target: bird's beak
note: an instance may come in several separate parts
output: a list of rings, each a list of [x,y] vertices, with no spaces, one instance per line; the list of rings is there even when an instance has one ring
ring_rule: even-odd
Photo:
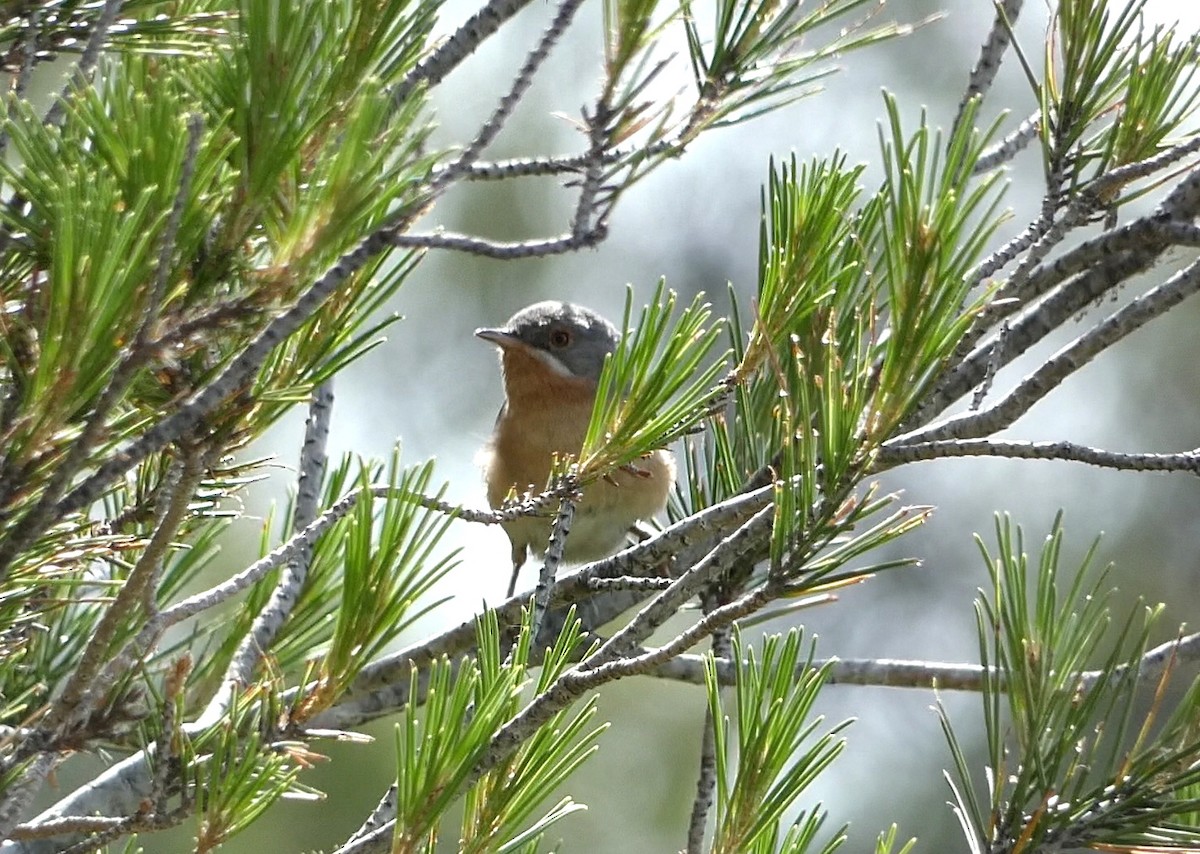
[[[504,328],[485,328],[477,328],[474,334],[478,337],[502,348],[507,348],[512,346],[521,344],[520,339]]]

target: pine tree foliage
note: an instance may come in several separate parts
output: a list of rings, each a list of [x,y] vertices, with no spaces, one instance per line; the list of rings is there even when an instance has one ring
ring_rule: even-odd
[[[703,132],[756,118],[813,93],[835,57],[874,48],[908,30],[868,0],[780,3],[763,0],[603,0],[597,94],[581,111],[581,153],[493,162],[483,159],[585,4],[561,0],[492,110],[468,138],[437,148],[432,93],[475,50],[507,29],[529,0],[490,0],[454,30],[433,0],[100,0],[7,3],[0,38],[8,87],[0,150],[0,852],[134,850],[143,837],[184,824],[199,851],[214,850],[285,798],[322,799],[306,778],[326,738],[361,740],[361,724],[392,718],[396,778],[339,852],[546,852],[581,805],[570,793],[574,774],[604,743],[596,692],[618,678],[655,676],[705,684],[707,719],[688,852],[834,852],[847,843],[808,791],[855,731],[812,714],[830,681],[977,691],[987,738],[986,767],[975,767],[948,713],[942,715],[953,809],[971,852],[1184,851],[1200,848],[1200,686],[1183,667],[1200,656],[1200,635],[1151,646],[1157,606],[1115,614],[1104,573],[1065,564],[1057,519],[1035,562],[1007,516],[981,551],[992,582],[978,599],[979,665],[822,661],[800,632],[755,638],[752,625],[830,603],[833,591],[915,563],[886,550],[935,512],[882,492],[877,475],[912,462],[962,456],[1066,460],[1130,471],[1200,472],[1198,453],[1134,453],[997,437],[1082,366],[1200,289],[1198,37],[1145,23],[1144,0],[1057,0],[1042,46],[1015,38],[1022,0],[1000,0],[957,116],[943,123],[884,95],[875,186],[843,153],[765,163],[756,289],[721,318],[704,297],[683,301],[662,282],[629,288],[619,349],[608,359],[581,454],[562,460],[542,492],[495,511],[449,505],[431,463],[325,458],[334,378],[379,342],[389,301],[430,251],[538,258],[600,245],[629,188],[682,155]],[[550,546],[537,595],[486,607],[472,621],[395,650],[400,633],[439,605],[430,591],[459,564],[442,539],[451,526],[495,524],[522,515],[545,515]],[[665,446],[675,449],[681,473],[666,525],[616,555],[555,576],[579,491]],[[575,205],[566,233],[515,242],[421,228],[422,217],[459,183],[556,176]],[[221,580],[209,573],[243,491],[267,462],[236,454],[297,408],[309,412],[294,501],[263,527],[262,558]],[[1046,194],[1036,211],[1003,212],[1004,165],[1023,152],[1040,160]],[[1037,110],[1019,123],[987,102],[1000,63],[1019,64]],[[996,373],[1063,328],[1076,336],[1003,395],[991,388]],[[54,773],[93,753],[104,767],[46,807]],[[1080,322],[1078,312],[1146,273],[1143,292]],[[894,825],[871,829],[879,853],[921,849]],[[64,89],[45,103],[29,93],[56,68],[68,68]],[[657,84],[679,64],[690,86],[665,98]],[[1023,224],[1011,240],[996,237],[1010,214]]]

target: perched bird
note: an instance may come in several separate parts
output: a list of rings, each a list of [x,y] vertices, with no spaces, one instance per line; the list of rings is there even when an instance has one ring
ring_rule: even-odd
[[[540,492],[546,487],[555,455],[578,455],[586,433],[605,356],[614,351],[620,341],[617,329],[595,311],[568,303],[545,300],[519,311],[502,327],[476,329],[477,336],[499,347],[505,398],[492,435],[481,453],[489,504],[498,509],[511,493]],[[564,559],[575,564],[604,557],[624,548],[634,522],[652,517],[664,508],[676,474],[671,453],[660,450],[585,486],[565,548]],[[545,517],[523,517],[502,524],[512,544],[513,573],[508,595],[513,593],[519,571],[530,549],[537,555],[545,552],[551,527]]]

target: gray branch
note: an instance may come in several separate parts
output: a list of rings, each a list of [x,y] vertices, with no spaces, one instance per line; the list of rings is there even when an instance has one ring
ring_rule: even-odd
[[[1200,454],[1196,450],[1177,453],[1126,453],[1103,450],[1068,442],[1043,442],[995,441],[980,439],[935,441],[911,445],[888,446],[881,450],[878,461],[881,468],[888,468],[903,464],[945,458],[976,456],[1031,460],[1053,460],[1079,462],[1099,467],[1127,471],[1182,472],[1200,474]]]
[[[571,252],[597,245],[607,237],[607,229],[599,225],[580,231],[573,231],[549,238],[542,238],[519,241],[501,241],[463,234],[444,232],[429,234],[394,234],[390,241],[393,246],[404,248],[445,249],[501,260],[508,260],[533,257],[544,257]]]
[[[545,617],[549,607],[551,594],[557,572],[561,564],[575,515],[577,499],[574,495],[565,495],[560,499],[559,508],[550,531],[549,539],[535,589],[532,620],[532,633],[535,638],[540,637]]]
[[[307,578],[313,542],[299,549],[285,565],[269,600],[258,615],[231,660],[218,690],[196,723],[200,728],[214,723],[226,714],[234,696],[250,682],[255,668],[292,612]],[[334,397],[332,380],[327,380],[314,390],[310,403],[298,474],[297,491],[291,531],[303,531],[317,520],[323,481],[327,463],[326,450]]]
[[[1021,122],[1017,128],[997,143],[983,152],[973,166],[972,173],[978,175],[994,170],[1011,161],[1033,141],[1037,138],[1041,130],[1040,113],[1034,113]]]
[[[977,98],[982,99],[990,89],[1002,62],[1003,56],[1011,41],[1012,35],[1011,28],[1018,18],[1023,5],[1023,0],[1004,0],[996,5],[996,16],[988,36],[981,49],[980,55],[970,74],[968,86],[960,103],[953,127],[957,130],[971,101]]]
[[[992,367],[1003,367],[1032,347],[1086,307],[1130,278],[1149,269],[1157,262],[1163,250],[1155,248],[1122,252],[1108,263],[1091,268],[1068,281],[1012,323],[1003,335],[998,334],[984,343],[943,377],[927,396],[924,404],[910,421],[910,426],[927,423],[937,414],[944,411],[983,381]]]
[[[562,0],[555,17],[535,47],[530,51],[515,78],[509,90],[502,98],[491,116],[484,122],[476,136],[455,161],[444,168],[434,179],[431,186],[431,194],[437,195],[452,183],[461,178],[469,167],[477,161],[482,153],[494,140],[532,84],[537,72],[571,23],[583,0]]]
[[[708,817],[713,804],[717,779],[716,742],[714,728],[718,723],[714,718],[711,706],[707,705],[703,724],[700,757],[700,766],[689,824],[686,845],[686,854],[702,854]],[[718,660],[731,660],[733,655],[730,630],[726,628],[714,633],[712,639],[712,655]]]
[[[368,838],[390,821],[394,822],[398,804],[398,787],[394,782],[388,788],[374,809],[364,822],[347,840],[344,846],[338,849],[334,854],[338,854]]]
[[[829,666],[826,684],[917,689],[953,690],[977,693],[983,691],[985,674],[1003,691],[1005,687],[1003,674],[994,668],[987,675],[984,667],[977,664],[895,659],[853,659],[831,658],[814,660],[810,665],[814,669]],[[1139,681],[1143,684],[1159,681],[1167,669],[1180,663],[1200,661],[1200,633],[1194,633],[1153,647],[1140,657],[1137,668]],[[683,654],[655,668],[653,674],[658,677],[698,685],[705,684],[703,656]],[[726,657],[715,661],[718,680],[723,687],[735,685],[736,664]],[[1086,691],[1104,676],[1112,677],[1124,671],[1123,667],[1114,673],[1100,670],[1081,671],[1076,679]]]
[[[529,4],[530,0],[490,0],[413,69],[396,88],[393,94],[393,103],[398,106],[404,103],[419,86],[433,87],[440,83],[449,73],[468,57],[488,38],[498,31],[501,26]]]
[[[89,34],[87,41],[68,83],[58,98],[53,102],[44,119],[45,125],[56,126],[60,124],[65,116],[65,107],[72,88],[77,86],[82,88],[90,83],[93,72],[98,62],[109,31],[116,20],[123,4],[122,0],[106,0]]]
[[[927,443],[938,440],[975,438],[991,435],[1012,425],[1036,403],[1056,388],[1068,377],[1083,367],[1098,355],[1154,319],[1160,316],[1200,290],[1200,261],[1189,265],[1078,337],[1051,357],[1025,378],[1005,397],[984,411],[955,416],[916,433],[901,437],[888,444],[892,446]]]

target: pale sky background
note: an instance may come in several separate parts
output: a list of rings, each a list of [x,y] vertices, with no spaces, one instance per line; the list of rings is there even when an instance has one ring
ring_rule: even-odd
[[[934,126],[948,127],[993,12],[989,0],[894,1],[881,14],[907,23],[945,12],[908,38],[846,57],[824,92],[747,126],[712,133],[630,193],[613,219],[610,239],[597,249],[562,258],[504,263],[433,253],[401,291],[395,308],[409,318],[391,329],[386,343],[338,379],[331,452],[384,457],[399,437],[409,462],[435,457],[450,500],[481,507],[486,500],[473,457],[489,431],[502,396],[494,351],[471,334],[537,299],[566,297],[618,316],[627,282],[647,297],[660,276],[686,295],[703,289],[721,303],[727,280],[746,298],[754,289],[760,194],[769,158],[827,156],[839,149],[869,164],[867,187],[878,177],[876,124],[883,115],[882,88],[898,94],[906,128],[913,129],[924,106]],[[887,489],[904,489],[906,502],[939,505],[933,522],[897,545],[894,554],[921,556],[923,567],[886,575],[803,617],[824,655],[975,661],[977,656],[972,599],[986,577],[970,535],[991,537],[993,512],[1010,510],[1036,545],[1060,507],[1065,509],[1070,554],[1078,554],[1103,530],[1102,559],[1116,561],[1125,604],[1136,594],[1169,604],[1160,635],[1195,615],[1199,484],[1194,478],[1111,473],[1060,463],[953,461],[910,467],[886,478]],[[592,808],[556,826],[566,851],[606,854],[674,851],[682,847],[695,777],[703,691],[639,678],[603,691],[600,714],[615,724],[571,791]],[[835,687],[824,693],[820,710],[831,723],[855,715],[845,754],[804,798],[805,808],[821,801],[831,813],[830,828],[852,821],[850,852],[867,852],[875,834],[897,820],[903,836],[919,835],[918,851],[962,850],[940,772],[949,762],[928,691]],[[1065,439],[1124,450],[1171,451],[1198,446],[1195,307],[1185,306],[1079,373],[1007,433],[1026,439]],[[276,818],[227,847],[232,852],[330,847],[355,828],[391,776],[390,724],[382,724],[375,746],[338,749],[339,759],[312,780],[332,794],[326,804],[281,807],[298,834],[282,848]],[[595,87],[599,6],[592,3],[491,155],[497,157],[579,151],[582,140],[556,112],[575,115]],[[427,224],[509,238],[542,236],[564,230],[574,197],[546,181],[511,187],[471,187],[448,198]],[[496,44],[490,44],[440,90],[436,145],[462,140],[491,107],[554,7],[536,2]],[[425,627],[456,621],[501,596],[508,576],[508,545],[501,531],[459,524],[452,536],[464,559],[441,594],[454,597]],[[302,429],[300,413],[254,450],[278,455],[280,473],[247,508],[257,518],[289,487]],[[1006,233],[1022,228],[1040,196],[1040,165],[1028,154],[1013,164],[1008,202],[1017,212]],[[1008,63],[984,113],[1011,108],[1010,130],[1035,104],[1015,63]],[[1018,31],[1027,54],[1040,56],[1046,21],[1046,4],[1029,0]],[[1180,29],[1188,34],[1200,27],[1200,3],[1151,0],[1147,9],[1161,22],[1186,18]],[[945,695],[954,723],[971,739],[981,720],[976,696]],[[999,377],[998,388],[1012,382],[1068,337],[1060,336]],[[447,30],[471,11],[471,4],[451,2],[443,20]],[[255,521],[242,523],[247,560],[258,537]],[[346,792],[349,777],[362,778],[362,791]]]

